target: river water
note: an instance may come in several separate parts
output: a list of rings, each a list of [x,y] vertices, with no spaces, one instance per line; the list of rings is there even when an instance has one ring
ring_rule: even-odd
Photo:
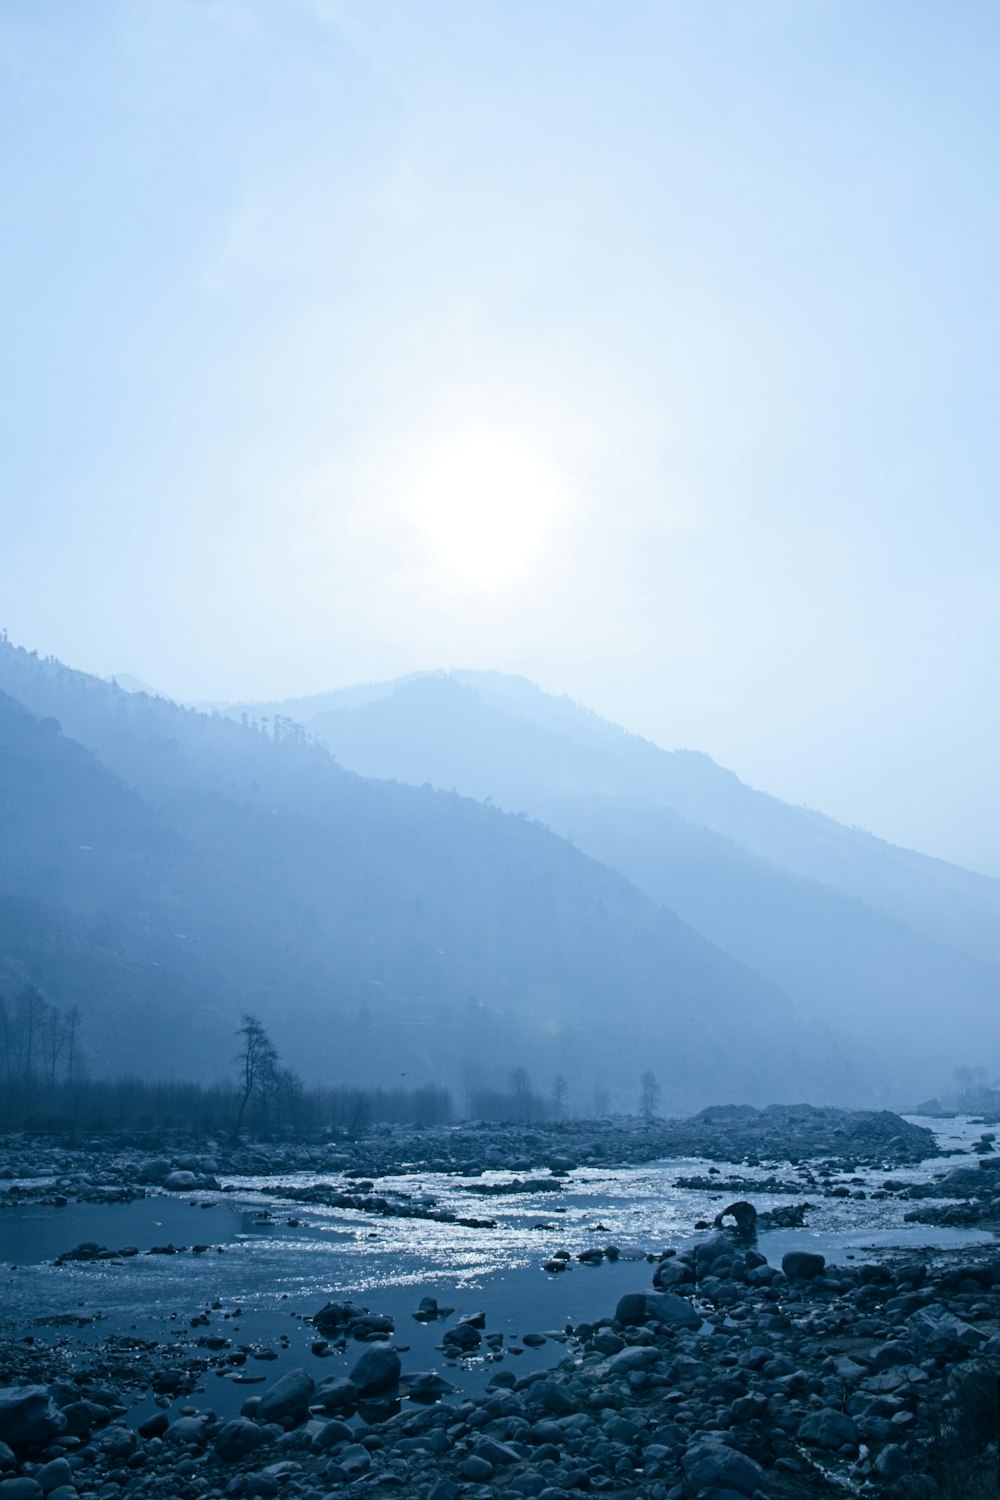
[[[238,1410],[252,1382],[271,1380],[290,1366],[305,1365],[316,1378],[348,1369],[363,1346],[322,1358],[311,1352],[316,1331],[303,1321],[327,1300],[350,1300],[393,1317],[406,1370],[437,1368],[466,1389],[480,1387],[501,1364],[491,1350],[457,1364],[445,1361],[439,1345],[445,1323],[420,1324],[411,1317],[422,1296],[432,1295],[460,1316],[482,1310],[488,1331],[504,1334],[502,1357],[520,1373],[560,1358],[566,1325],[612,1314],[619,1295],[651,1287],[647,1256],[692,1239],[696,1219],[711,1219],[733,1197],[750,1196],[759,1210],[803,1200],[813,1204],[803,1229],[762,1232],[757,1246],[773,1265],[790,1248],[818,1249],[834,1262],[900,1249],[958,1247],[991,1241],[987,1233],[903,1224],[907,1200],[821,1197],[808,1183],[809,1167],[770,1162],[759,1168],[687,1158],[619,1169],[581,1168],[572,1172],[561,1191],[493,1197],[467,1191],[474,1181],[431,1173],[376,1179],[374,1191],[387,1198],[402,1192],[462,1215],[495,1219],[492,1229],[305,1205],[281,1197],[281,1189],[326,1181],[347,1188],[334,1174],[221,1179],[223,1190],[182,1195],[160,1193],[125,1204],[24,1205],[0,1211],[0,1333],[61,1346],[69,1362],[109,1335],[187,1347],[198,1335],[223,1336],[248,1353],[247,1363],[206,1382],[212,1407],[226,1415]],[[982,1130],[970,1120],[914,1120],[931,1126],[947,1156],[914,1168],[882,1170],[842,1180],[851,1192],[872,1193],[886,1179],[917,1182],[958,1162],[970,1164],[969,1146]],[[770,1175],[802,1184],[793,1195],[678,1189],[677,1177],[718,1175],[760,1180]],[[135,1246],[140,1254],[117,1262],[53,1265],[54,1257],[87,1239],[114,1249]],[[574,1262],[560,1275],[541,1269],[556,1250],[579,1251],[611,1243],[617,1244],[623,1258],[594,1267]],[[547,1335],[540,1348],[524,1348],[519,1339],[527,1332]],[[185,1253],[158,1256],[142,1253],[171,1242]],[[497,1172],[473,1180],[479,1183],[510,1181],[512,1174]],[[208,1325],[190,1326],[193,1317],[208,1317]]]

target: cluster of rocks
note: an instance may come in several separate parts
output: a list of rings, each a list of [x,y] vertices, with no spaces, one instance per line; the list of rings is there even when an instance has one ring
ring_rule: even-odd
[[[128,1201],[150,1190],[181,1192],[218,1189],[220,1178],[291,1174],[296,1172],[339,1173],[355,1182],[343,1205],[383,1213],[434,1213],[417,1203],[387,1197],[381,1207],[363,1180],[393,1175],[438,1172],[473,1178],[495,1171],[536,1174],[544,1166],[551,1176],[537,1179],[553,1191],[557,1178],[581,1166],[613,1167],[659,1159],[698,1156],[721,1161],[825,1161],[827,1174],[868,1166],[909,1164],[937,1154],[932,1133],[888,1111],[856,1111],[800,1106],[720,1106],[685,1120],[570,1121],[523,1124],[476,1123],[459,1126],[419,1127],[380,1125],[355,1140],[331,1138],[256,1144],[215,1141],[206,1149],[181,1148],[153,1157],[138,1144],[115,1144],[102,1137],[76,1143],[72,1148],[39,1138],[8,1139],[0,1181],[0,1207],[35,1201],[53,1204]]]
[[[87,1382],[79,1372],[0,1391],[0,1500],[118,1500],[131,1495],[195,1500],[284,1495],[300,1500],[398,1495],[424,1500],[569,1500],[589,1492],[648,1500],[732,1500],[839,1492],[883,1494],[896,1500],[937,1500],[994,1473],[997,1465],[1000,1259],[994,1253],[931,1264],[909,1258],[881,1264],[828,1266],[822,1256],[805,1250],[786,1253],[780,1267],[724,1229],[660,1257],[651,1286],[622,1296],[612,1315],[574,1329],[556,1366],[523,1374],[498,1368],[484,1393],[462,1398],[436,1370],[406,1372],[391,1339],[391,1323],[349,1303],[330,1303],[313,1317],[317,1330],[364,1345],[350,1373],[316,1381],[305,1369],[290,1371],[226,1422],[207,1406],[158,1411],[133,1431],[118,1391]],[[474,1317],[447,1330],[441,1348],[457,1359],[476,1353],[485,1321]],[[416,1315],[446,1313],[427,1298]],[[7,1347],[7,1370],[18,1356]]]

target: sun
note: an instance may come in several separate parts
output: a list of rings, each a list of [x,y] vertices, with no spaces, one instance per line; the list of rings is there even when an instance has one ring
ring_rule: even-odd
[[[503,590],[522,581],[543,563],[546,546],[564,506],[563,486],[558,475],[530,445],[507,433],[485,427],[467,429],[435,441],[418,462],[404,500],[406,510],[427,550],[429,563],[459,584],[481,590]]]

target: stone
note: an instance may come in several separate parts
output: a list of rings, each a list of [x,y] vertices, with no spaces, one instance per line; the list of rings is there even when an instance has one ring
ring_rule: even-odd
[[[932,1304],[915,1312],[908,1318],[907,1326],[914,1338],[933,1352],[943,1352],[953,1348],[974,1349],[985,1341],[985,1334],[938,1304]]]
[[[350,1379],[361,1398],[369,1397],[388,1391],[397,1385],[401,1372],[401,1360],[395,1350],[388,1343],[372,1343],[350,1371]]]
[[[912,1464],[905,1450],[901,1445],[890,1443],[879,1453],[874,1462],[873,1468],[881,1478],[891,1481],[911,1472]]]
[[[162,1186],[166,1189],[172,1191],[188,1191],[197,1187],[199,1179],[195,1173],[189,1170],[174,1170],[167,1173],[162,1180]]]
[[[620,1299],[616,1307],[615,1320],[623,1326],[639,1326],[647,1322],[656,1322],[675,1327],[695,1329],[700,1328],[702,1319],[692,1305],[684,1299],[668,1292],[647,1294],[627,1294]]]
[[[857,1447],[859,1440],[858,1427],[852,1418],[833,1408],[823,1408],[806,1416],[798,1428],[798,1439],[807,1445],[835,1452],[844,1446]]]
[[[810,1280],[824,1274],[826,1262],[824,1256],[820,1253],[801,1250],[793,1250],[786,1253],[782,1258],[782,1270],[789,1280]]]
[[[46,1495],[59,1487],[71,1484],[73,1479],[73,1470],[65,1457],[58,1457],[41,1466],[35,1473],[33,1477]]]
[[[38,1385],[0,1387],[0,1440],[8,1444],[15,1452],[20,1449],[46,1446],[64,1430],[67,1424],[65,1417],[54,1404],[46,1387]]]
[[[358,1402],[358,1389],[349,1378],[338,1376],[332,1376],[323,1380],[315,1391],[315,1403],[328,1412],[353,1412]]]
[[[208,1437],[208,1420],[203,1416],[182,1416],[169,1424],[164,1435],[166,1441],[178,1446],[200,1449],[207,1445]]]
[[[767,1477],[762,1467],[746,1455],[713,1438],[702,1438],[689,1445],[682,1458],[682,1469],[691,1493],[696,1495],[703,1490],[717,1490],[734,1492],[738,1495],[750,1497],[759,1492],[767,1493],[768,1487]]]
[[[472,1454],[460,1464],[459,1471],[463,1477],[473,1482],[482,1483],[492,1478],[494,1471],[493,1465],[487,1460],[476,1455]]]
[[[745,1200],[738,1200],[728,1206],[717,1214],[714,1221],[715,1228],[725,1228],[724,1221],[730,1217],[734,1222],[737,1234],[743,1239],[752,1239],[756,1233],[758,1213],[754,1205]]]
[[[257,1424],[247,1418],[239,1417],[225,1423],[219,1432],[215,1444],[215,1455],[222,1463],[234,1463],[252,1453],[266,1441],[265,1434]]]
[[[274,1422],[282,1424],[289,1419],[295,1422],[304,1421],[308,1415],[309,1405],[315,1391],[315,1383],[303,1368],[295,1368],[282,1377],[262,1395],[258,1412],[261,1421],[265,1423]]]
[[[41,1487],[33,1477],[6,1478],[0,1482],[0,1500],[44,1500],[44,1492]]]

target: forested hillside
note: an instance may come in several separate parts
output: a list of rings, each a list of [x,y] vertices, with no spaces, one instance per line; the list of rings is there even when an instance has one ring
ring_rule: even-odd
[[[0,651],[0,736],[0,953],[8,999],[32,982],[55,1004],[80,1006],[92,1068],[215,1077],[231,1068],[234,1026],[244,1009],[260,1013],[286,1058],[310,1080],[445,1082],[456,1088],[505,1083],[511,1068],[528,1066],[543,1087],[556,1072],[568,1077],[578,1109],[596,1093],[634,1108],[640,1072],[656,1068],[666,1109],[684,1109],[711,1099],[856,1098],[865,1094],[873,1072],[865,1057],[851,1057],[824,1020],[802,1020],[784,994],[612,872],[534,822],[447,792],[368,781],[346,771],[283,716],[263,729],[117,688],[4,643]]]

